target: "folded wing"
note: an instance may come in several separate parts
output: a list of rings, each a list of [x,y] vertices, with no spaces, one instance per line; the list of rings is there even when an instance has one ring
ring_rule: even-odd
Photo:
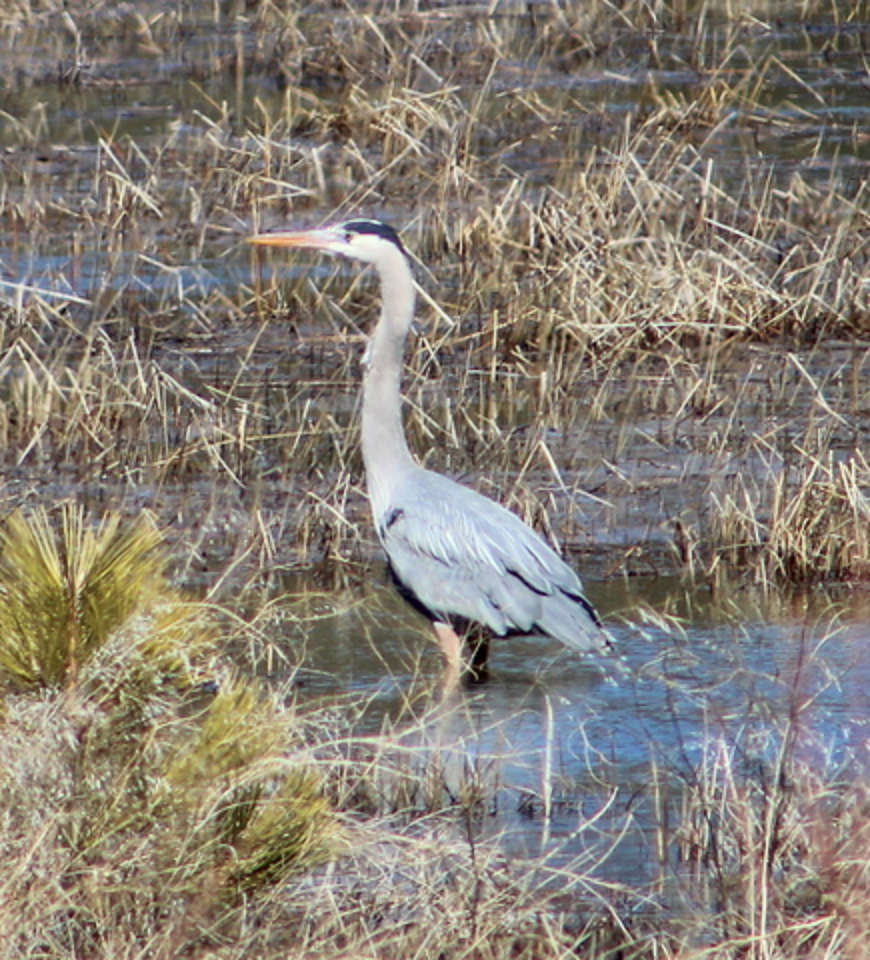
[[[500,635],[511,633],[545,633],[580,651],[610,649],[593,607],[586,600],[579,577],[535,532],[511,512],[473,490],[440,475],[421,468],[410,473],[395,487],[389,508],[377,519],[378,531],[398,581],[436,616],[445,619],[455,616],[481,622]]]

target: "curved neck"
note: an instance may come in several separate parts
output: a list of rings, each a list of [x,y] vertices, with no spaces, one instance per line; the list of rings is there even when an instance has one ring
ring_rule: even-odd
[[[415,467],[405,436],[402,423],[401,380],[405,341],[414,316],[415,297],[412,273],[405,255],[397,248],[379,267],[381,283],[382,307],[380,318],[371,336],[363,387],[362,424],[362,451],[365,464],[369,497],[376,520],[388,508],[392,487],[406,471]]]

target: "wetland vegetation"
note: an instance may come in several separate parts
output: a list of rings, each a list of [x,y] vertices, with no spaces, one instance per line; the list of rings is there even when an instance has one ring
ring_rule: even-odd
[[[0,462],[2,473],[0,827],[0,941],[8,958],[330,957],[509,958],[863,957],[868,949],[867,679],[865,585],[870,567],[868,215],[870,6],[863,2],[742,0],[509,3],[113,3],[0,0]],[[247,250],[249,233],[355,213],[391,221],[418,261],[420,331],[405,373],[410,445],[428,463],[511,505],[571,557],[626,653],[626,677],[602,680],[609,665],[577,665],[519,640],[496,685],[453,705],[436,701],[437,658],[424,629],[382,589],[363,491],[355,414],[359,354],[377,293],[366,274]],[[521,850],[506,835],[511,818],[526,823]],[[365,647],[374,672],[344,673]]]

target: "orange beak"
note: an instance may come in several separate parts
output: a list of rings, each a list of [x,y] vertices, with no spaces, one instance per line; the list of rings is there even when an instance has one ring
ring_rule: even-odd
[[[315,229],[315,230],[280,232],[258,234],[247,238],[247,242],[259,246],[267,246],[322,249],[329,249],[340,237],[336,230],[324,229]]]

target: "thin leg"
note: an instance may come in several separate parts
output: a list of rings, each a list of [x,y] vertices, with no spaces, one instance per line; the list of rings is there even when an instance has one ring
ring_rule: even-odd
[[[454,687],[460,679],[471,684],[485,683],[488,678],[488,638],[481,630],[475,630],[462,639],[449,624],[434,620],[433,624],[440,647],[447,663],[445,674],[445,686]]]
[[[456,632],[449,624],[439,621],[434,621],[433,624],[439,645],[446,661],[446,666],[442,681],[442,691],[451,691],[458,686],[463,667],[462,660],[462,641]]]
[[[481,629],[475,629],[465,638],[466,660],[464,665],[466,673],[465,677],[470,684],[485,684],[489,678],[488,662],[489,646],[489,638]]]

